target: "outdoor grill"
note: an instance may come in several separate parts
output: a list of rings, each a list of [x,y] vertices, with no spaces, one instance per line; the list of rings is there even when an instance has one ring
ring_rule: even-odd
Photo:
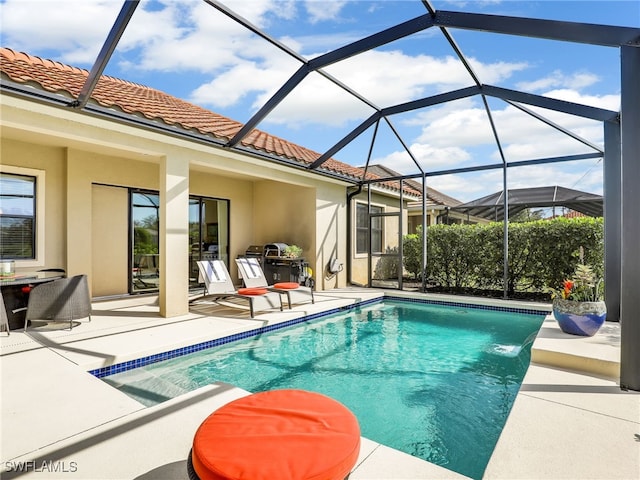
[[[244,256],[248,258],[257,258],[261,261],[263,254],[263,247],[259,245],[250,245],[246,250]]]
[[[266,278],[270,285],[281,282],[294,282],[308,286],[313,287],[314,283],[309,265],[304,258],[289,258],[284,256],[284,251],[289,246],[285,243],[278,242],[266,244],[264,246],[252,245],[247,248],[243,257],[252,258],[257,258],[261,265]]]
[[[280,257],[284,256],[284,252],[288,245],[284,243],[271,243],[264,246],[264,257]]]

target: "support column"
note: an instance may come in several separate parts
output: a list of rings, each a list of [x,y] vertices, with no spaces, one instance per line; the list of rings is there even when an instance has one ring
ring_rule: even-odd
[[[503,298],[508,299],[509,259],[509,238],[508,234],[509,220],[509,212],[508,189],[507,169],[506,164],[503,167],[503,207],[504,211],[503,220],[503,253],[504,257],[503,264]]]
[[[426,292],[427,282],[426,283],[427,271],[427,236],[428,232],[426,208],[427,202],[427,196],[428,194],[427,189],[426,176],[423,172],[422,179],[422,243],[421,247],[422,255],[422,263],[421,267],[422,277],[422,292]]]
[[[160,171],[160,284],[159,300],[160,315],[164,317],[171,317],[183,315],[188,313],[189,270],[189,231],[188,226],[189,190],[189,163],[186,159],[169,156],[161,160]]]
[[[640,203],[640,134],[640,87],[640,47],[621,46],[621,148],[622,160],[621,171],[622,175],[621,260],[621,286],[620,309],[621,333],[621,371],[620,386],[624,388],[640,391],[640,307],[640,297],[638,290],[640,283],[640,250],[639,246],[640,232],[640,215],[638,210]]]
[[[67,149],[66,168],[66,231],[66,272],[67,276],[82,274],[88,274],[91,288],[93,273],[91,269],[92,263],[92,189],[91,178],[88,172],[85,159],[74,149]]]
[[[617,322],[620,318],[621,258],[621,165],[620,126],[619,122],[607,121],[604,125],[604,136],[605,147],[603,171],[604,175],[604,276],[605,299],[607,308],[607,321]]]

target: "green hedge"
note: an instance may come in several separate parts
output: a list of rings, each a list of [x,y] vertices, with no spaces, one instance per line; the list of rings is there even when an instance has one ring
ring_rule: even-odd
[[[603,276],[604,240],[604,226],[602,218],[581,217],[573,219],[561,218],[509,224],[509,271],[507,291],[543,292],[546,286],[559,286],[565,278],[571,277],[582,253],[584,263],[591,265],[599,278]],[[503,290],[503,224],[499,222],[481,225],[437,225],[428,228],[427,241],[427,279],[430,284],[447,288],[477,288],[491,290]],[[403,245],[404,269],[416,278],[421,278],[422,252],[422,233],[419,229],[418,234],[405,236]]]

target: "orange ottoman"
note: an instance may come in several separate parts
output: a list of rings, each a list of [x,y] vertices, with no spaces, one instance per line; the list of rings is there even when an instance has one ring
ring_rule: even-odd
[[[317,393],[300,390],[287,389],[262,392],[238,399],[218,409],[201,424],[195,435],[188,461],[189,478],[203,480],[240,479],[247,480],[322,480],[345,479],[355,464],[360,450],[360,430],[356,417],[342,404],[326,396]]]

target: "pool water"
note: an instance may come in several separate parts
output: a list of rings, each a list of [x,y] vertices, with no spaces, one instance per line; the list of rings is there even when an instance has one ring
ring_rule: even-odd
[[[337,314],[321,319],[106,377],[105,381],[146,405],[152,405],[216,381],[228,382],[251,392],[285,388],[299,388],[323,393],[345,404],[358,418],[363,436],[473,478],[481,478],[503,427],[530,361],[530,344],[545,316],[387,300],[380,303]]]

